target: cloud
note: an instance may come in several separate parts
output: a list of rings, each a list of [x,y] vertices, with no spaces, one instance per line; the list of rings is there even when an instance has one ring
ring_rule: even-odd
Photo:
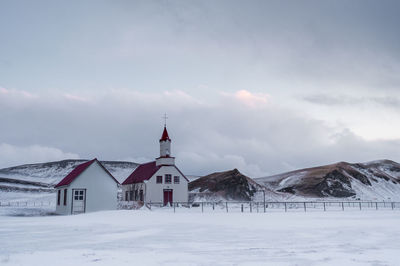
[[[159,139],[162,132],[163,121],[161,117],[166,112],[169,118],[167,124],[172,143],[172,154],[176,156],[178,165],[184,173],[201,175],[235,168],[252,177],[263,176],[300,168],[346,160],[356,162],[387,158],[400,161],[400,152],[397,148],[399,140],[375,141],[366,141],[344,126],[332,126],[296,110],[281,107],[265,94],[259,94],[248,91],[239,91],[228,94],[216,91],[212,96],[216,100],[212,102],[178,90],[167,90],[159,93],[138,91],[126,89],[111,89],[106,91],[73,93],[78,97],[91,98],[90,103],[66,99],[63,92],[50,94],[43,92],[37,100],[26,101],[20,98],[13,106],[0,104],[0,120],[2,121],[1,142],[15,145],[14,149],[3,155],[3,166],[41,160],[45,161],[69,157],[92,158],[96,157],[103,160],[119,160],[123,158],[136,158],[141,161],[157,157],[159,152]],[[0,94],[0,102],[7,103],[9,96]],[[39,142],[42,148],[33,148]],[[5,150],[11,150],[6,146],[0,146]],[[48,155],[35,156],[35,153]]]
[[[14,165],[42,162],[54,161],[66,159],[78,159],[80,155],[73,153],[63,152],[62,150],[52,147],[43,146],[39,145],[19,146],[15,146],[10,144],[4,143],[0,143],[0,167],[4,167]]]
[[[268,101],[268,99],[269,95],[265,93],[253,93],[249,91],[245,90],[240,90],[232,94],[228,93],[223,93],[222,95],[235,98],[238,101],[250,107],[257,107],[265,105]]]
[[[79,96],[71,94],[65,93],[67,94],[62,95],[67,99],[73,101],[83,102],[86,103],[90,101],[88,98],[81,96]]]
[[[347,106],[347,107],[352,106],[358,107],[361,105],[372,105],[370,104],[378,105],[381,107],[396,109],[400,109],[400,98],[396,97],[395,95],[391,96],[355,96],[340,94],[333,95],[320,93],[318,94],[312,94],[300,97],[303,101],[311,103],[325,106],[329,106],[333,107],[338,106],[338,107]]]

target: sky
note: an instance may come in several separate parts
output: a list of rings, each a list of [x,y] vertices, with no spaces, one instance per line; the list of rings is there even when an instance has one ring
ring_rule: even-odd
[[[140,163],[150,161],[159,155],[159,139],[162,133],[164,112],[168,115],[167,126],[172,142],[172,152],[180,169],[186,174],[201,175],[235,168],[252,177],[260,177],[297,169],[342,161],[362,162],[380,159],[400,160],[400,37],[398,33],[400,5],[398,1],[372,1],[366,0],[340,1],[68,1],[6,1],[0,3],[0,167],[73,158],[111,160],[126,160]]]

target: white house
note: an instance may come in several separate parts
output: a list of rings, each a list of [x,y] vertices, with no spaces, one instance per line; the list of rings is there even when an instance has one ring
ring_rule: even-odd
[[[73,214],[103,210],[113,210],[117,209],[117,202],[118,182],[112,175],[97,159],[93,159],[93,160],[80,164],[55,186],[57,193],[57,197],[56,214]]]
[[[171,154],[171,140],[168,135],[165,125],[161,139],[159,140],[160,146],[160,156],[154,161],[139,165],[132,173],[122,184],[122,188],[123,196],[126,201],[139,201],[155,203],[161,203],[165,205],[175,202],[188,202],[188,180],[182,172],[175,166],[175,158],[170,156]]]

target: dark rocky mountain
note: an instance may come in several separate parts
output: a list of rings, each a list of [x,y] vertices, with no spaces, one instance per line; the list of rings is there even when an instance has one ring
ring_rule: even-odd
[[[324,197],[347,198],[357,198],[365,200],[372,200],[376,199],[383,200],[391,200],[400,199],[400,164],[389,160],[383,160],[366,163],[357,163],[353,164],[345,162],[341,162],[329,165],[298,170],[268,177],[258,178],[255,181],[277,192],[283,192],[302,197],[312,197],[319,198]]]
[[[239,172],[237,169],[234,169],[229,171],[213,173],[209,175],[201,177],[189,183],[189,191],[193,193],[197,193],[197,197],[201,197],[203,194],[205,197],[210,196],[228,200],[247,201],[251,200],[255,195],[256,193],[267,189],[260,185],[248,177]],[[269,196],[277,194],[277,193],[268,190]]]

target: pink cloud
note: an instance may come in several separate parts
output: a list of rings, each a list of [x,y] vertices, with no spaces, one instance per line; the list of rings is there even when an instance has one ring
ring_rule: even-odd
[[[258,107],[263,106],[268,103],[268,101],[269,95],[264,93],[253,93],[246,90],[241,90],[232,94],[230,93],[222,93],[222,95],[226,96],[231,97],[243,104],[250,107]]]

